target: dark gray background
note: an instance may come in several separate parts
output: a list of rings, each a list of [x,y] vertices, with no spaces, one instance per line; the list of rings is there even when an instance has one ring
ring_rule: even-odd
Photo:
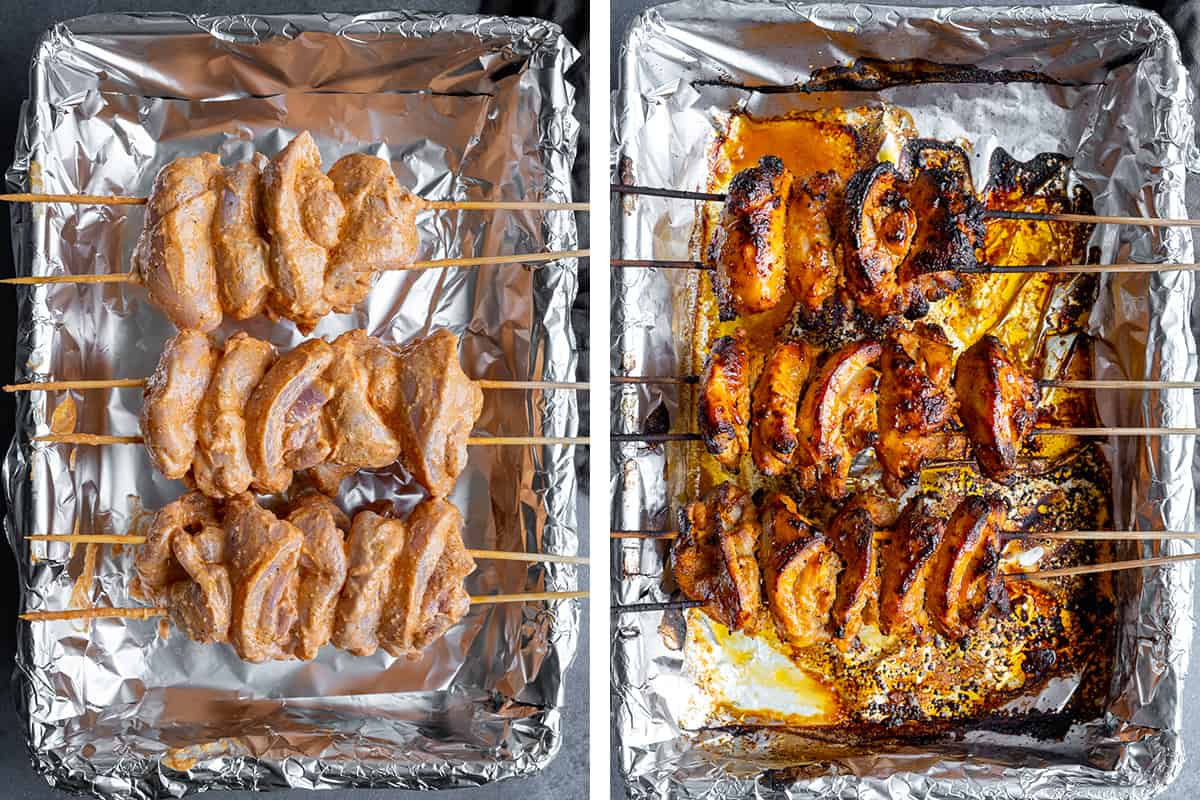
[[[581,92],[577,95],[577,114],[584,126],[578,153],[587,154],[586,56],[588,48],[586,3],[581,0],[542,0],[538,2],[471,2],[467,0],[425,0],[419,4],[397,0],[253,0],[207,0],[203,2],[128,0],[103,2],[75,0],[0,0],[0,162],[5,168],[11,161],[21,101],[28,96],[28,67],[37,38],[56,22],[90,14],[118,11],[171,11],[201,14],[343,11],[364,12],[402,8],[418,10],[535,16],[558,22],[584,57],[572,70],[572,81]],[[495,800],[520,796],[526,800],[586,797],[588,774],[588,736],[586,701],[588,694],[587,608],[584,604],[579,650],[567,676],[562,748],[542,775],[473,789],[442,792],[437,797]],[[12,672],[17,604],[16,571],[10,547],[0,546],[0,649],[0,800],[47,800],[70,796],[52,789],[32,770],[22,724],[14,708],[13,693],[6,680]],[[230,792],[208,795],[221,800],[244,800],[257,797],[324,798],[331,800],[429,796],[415,792],[347,790],[316,794],[299,790],[261,795],[249,792]],[[0,307],[7,310],[0,318],[0,376],[14,375],[14,288],[5,286],[0,287]],[[12,439],[15,413],[11,396],[0,393],[0,442],[6,447]],[[0,274],[12,275],[10,230],[6,212],[0,212]],[[577,315],[582,344],[586,344],[587,272],[581,269],[581,290]],[[575,199],[587,199],[586,159],[577,159],[574,185]],[[587,503],[580,509],[581,545],[587,553]],[[580,234],[586,247],[586,216],[581,215]],[[588,359],[586,350],[579,359],[585,371]],[[588,419],[585,406],[581,418]]]
[[[1171,25],[1181,42],[1185,63],[1192,72],[1192,88],[1200,97],[1200,77],[1195,65],[1200,56],[1200,0],[1185,2],[1171,0],[1167,2],[1151,2],[1135,4],[1158,11]],[[622,41],[631,22],[643,10],[660,4],[661,0],[612,0],[612,9],[610,78],[614,89],[617,85],[619,61]],[[1186,752],[1192,753],[1191,748],[1200,748],[1200,694],[1200,677],[1193,677],[1185,684],[1183,732]],[[1186,761],[1181,776],[1160,796],[1161,800],[1195,800],[1200,797],[1200,757]],[[911,6],[1048,4],[1030,0],[1011,0],[1007,2],[992,0],[960,0],[954,3],[909,0],[902,4]],[[1200,215],[1200,181],[1189,177],[1187,192],[1190,215],[1193,219]],[[618,798],[627,796],[616,767],[613,763],[610,767],[612,797]],[[1200,655],[1200,628],[1192,645],[1193,660]],[[1069,4],[1064,0],[1059,0],[1059,4]]]

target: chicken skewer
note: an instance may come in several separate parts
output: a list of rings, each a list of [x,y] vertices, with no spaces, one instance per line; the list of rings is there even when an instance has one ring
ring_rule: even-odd
[[[131,272],[121,275],[85,276],[41,276],[13,279],[17,283],[104,282],[135,281],[145,286],[150,300],[180,329],[214,330],[226,316],[241,320],[261,315],[292,320],[302,332],[310,331],[327,314],[348,312],[366,298],[379,271],[413,268],[418,247],[416,215],[423,202],[401,187],[386,160],[357,153],[342,158],[325,174],[314,139],[303,131],[269,161],[261,156],[227,168],[211,153],[177,159],[160,170],[147,203],[145,223],[133,252]],[[468,265],[554,260],[566,255],[542,253],[531,257],[522,255],[458,259],[455,264]],[[424,262],[418,268],[446,266],[447,262]]]
[[[298,471],[323,492],[334,495],[343,476],[363,468],[381,468],[398,461],[434,497],[448,494],[466,463],[466,445],[577,444],[576,437],[473,437],[469,435],[482,410],[482,390],[462,372],[456,335],[442,329],[398,349],[355,329],[330,342],[313,339],[280,356],[269,343],[240,332],[229,338],[222,349],[215,348],[203,332],[184,330],[167,343],[154,374],[146,382],[141,420],[142,436],[111,436],[82,433],[38,435],[36,442],[95,445],[144,443],[157,470],[170,480],[188,479],[210,497],[231,497],[252,488],[264,494],[286,491]]]
[[[296,658],[310,660],[328,642],[357,655],[370,655],[381,647],[393,655],[416,655],[464,617],[471,603],[463,582],[476,566],[462,542],[463,517],[453,505],[437,497],[423,501],[403,521],[367,508],[348,518],[331,499],[319,494],[305,495],[277,515],[244,493],[219,504],[194,490],[160,509],[150,523],[144,545],[137,551],[131,595],[167,609],[172,622],[198,643],[231,643],[241,659],[252,662]],[[64,612],[43,612],[41,619],[52,619]]]

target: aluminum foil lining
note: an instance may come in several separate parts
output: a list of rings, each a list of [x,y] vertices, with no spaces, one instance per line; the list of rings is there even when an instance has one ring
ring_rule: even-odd
[[[1098,213],[1186,217],[1184,186],[1193,133],[1189,90],[1176,39],[1158,16],[1126,7],[1091,5],[1032,8],[908,8],[891,6],[690,2],[652,8],[633,22],[622,54],[613,172],[635,184],[705,190],[711,143],[734,109],[769,117],[792,110],[885,101],[910,111],[922,135],[973,142],[980,183],[992,151],[1001,145],[1021,160],[1047,150],[1074,155],[1079,179],[1093,192]],[[782,748],[773,736],[684,729],[679,720],[697,696],[675,647],[664,640],[661,613],[626,614],[614,620],[613,689],[619,764],[635,797],[793,798],[1146,797],[1163,788],[1181,768],[1180,701],[1193,624],[1191,568],[1186,566],[1120,573],[1116,664],[1103,718],[1076,724],[1062,741],[976,730],[955,741],[855,752],[827,761]],[[1092,315],[1097,376],[1192,380],[1198,362],[1191,318],[1194,289],[1191,272],[1107,276]],[[689,322],[680,299],[692,291],[687,272],[631,269],[613,272],[613,370],[619,374],[675,375],[688,351]],[[1116,528],[1190,530],[1195,523],[1194,443],[1189,437],[1111,441]],[[1036,70],[1052,81],[942,82],[880,89],[806,93],[801,90],[816,69],[849,64],[862,57],[966,64],[989,72]],[[662,447],[614,447],[611,492],[613,524],[623,528],[671,528],[675,491]],[[627,197],[614,224],[620,258],[693,258],[694,203]],[[1193,240],[1181,231],[1104,226],[1093,239],[1103,261],[1192,262]],[[614,603],[661,600],[662,545],[625,539],[614,546]],[[1110,425],[1193,426],[1196,414],[1189,393],[1168,393],[1138,402],[1106,392],[1100,415]],[[635,432],[652,412],[664,408],[684,431],[674,388],[622,386],[613,390],[613,430]],[[1130,547],[1127,557],[1189,551],[1185,542]]]
[[[146,195],[158,168],[177,156],[215,150],[227,161],[247,157],[252,147],[273,155],[301,129],[313,132],[327,165],[348,152],[368,152],[389,159],[401,182],[426,198],[569,200],[577,130],[565,71],[578,56],[557,27],[542,20],[388,12],[380,14],[206,17],[98,15],[56,25],[38,45],[9,186],[18,190]],[[580,633],[577,606],[566,603],[480,606],[417,661],[354,657],[328,646],[312,663],[244,664],[229,647],[196,645],[177,631],[163,637],[157,621],[21,624],[16,677],[35,765],[54,785],[107,797],[166,797],[216,787],[443,787],[472,785],[538,771],[558,750],[563,677]],[[34,532],[121,532],[184,490],[156,475],[142,447],[59,448],[30,445],[73,402],[79,431],[137,433],[141,392],[133,390],[24,394],[18,401],[17,435],[5,459],[6,531],[20,566],[25,609],[137,604],[128,595],[132,552],[24,542]],[[325,319],[313,335],[331,337],[356,326],[398,343],[443,326],[461,334],[463,367],[475,377],[574,381],[578,347],[568,314],[579,283],[574,260],[542,265],[388,273],[357,312]],[[172,328],[138,287],[58,286],[19,293],[17,380],[149,375]],[[573,447],[476,447],[451,499],[464,512],[468,547],[574,553],[578,545]],[[142,219],[141,208],[39,204],[14,208],[13,234],[18,274],[124,272]],[[426,213],[419,218],[422,259],[572,249],[578,240],[572,213]],[[576,435],[579,419],[574,392],[488,392],[477,430],[498,434]],[[575,567],[482,561],[467,585],[472,594],[575,589]],[[342,486],[344,507],[387,498],[403,513],[419,500],[419,490],[398,467],[355,476]],[[302,340],[293,326],[257,320],[242,327],[287,349]]]

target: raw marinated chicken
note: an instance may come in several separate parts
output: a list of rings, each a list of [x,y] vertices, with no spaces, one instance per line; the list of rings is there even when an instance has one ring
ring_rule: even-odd
[[[298,618],[293,632],[294,654],[298,659],[307,660],[314,658],[321,647],[331,641],[337,604],[348,573],[348,564],[345,536],[351,522],[332,500],[321,494],[310,494],[300,498],[286,519],[301,532],[303,538],[298,564]]]
[[[225,521],[233,587],[232,620],[230,628],[230,641],[242,660],[254,663],[291,657],[291,632],[298,619],[299,563],[304,537],[299,529],[258,505],[248,493],[230,499],[225,506]]]
[[[218,296],[221,309],[235,319],[245,320],[265,312],[271,281],[268,262],[270,248],[266,236],[262,204],[262,172],[268,160],[259,153],[250,160],[225,168],[218,184],[218,202],[213,223],[213,237]]]

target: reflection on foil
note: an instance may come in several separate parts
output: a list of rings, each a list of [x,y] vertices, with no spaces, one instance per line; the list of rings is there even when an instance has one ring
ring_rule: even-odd
[[[1096,5],[1013,9],[704,3],[690,0],[649,10],[633,24],[625,47],[615,125],[619,140],[613,162],[629,183],[704,191],[711,172],[712,136],[726,129],[731,111],[766,119],[792,112],[886,103],[910,113],[916,129],[929,138],[970,141],[980,176],[1000,147],[1022,161],[1044,151],[1072,155],[1078,181],[1092,192],[1097,213],[1188,216],[1183,194],[1185,163],[1193,132],[1189,94],[1175,39],[1157,16],[1128,8]],[[614,628],[614,699],[620,763],[635,797],[765,797],[1149,796],[1170,781],[1181,767],[1180,688],[1191,638],[1191,571],[1187,567],[1116,573],[1117,655],[1101,717],[1076,723],[1057,714],[1071,699],[1078,677],[1061,675],[1014,709],[1030,716],[981,723],[956,740],[898,743],[832,741],[799,729],[696,729],[712,712],[712,695],[703,691],[704,670],[741,668],[736,676],[718,675],[744,709],[767,701],[805,712],[799,698],[777,696],[762,674],[767,656],[731,636],[720,645],[741,655],[733,667],[693,658],[700,640],[720,638],[715,623],[685,633],[658,613],[622,616]],[[1194,288],[1191,273],[1105,276],[1090,317],[1095,377],[1193,380],[1197,371],[1190,317]],[[613,369],[636,375],[690,374],[697,274],[676,270],[626,270],[613,273]],[[1113,475],[1113,528],[1189,530],[1194,523],[1193,440],[1176,437],[1103,444]],[[672,528],[675,507],[691,494],[681,451],[629,443],[613,450],[612,523],[617,528]],[[694,259],[697,204],[649,197],[626,198],[616,222],[618,258]],[[1192,261],[1192,240],[1184,232],[1104,227],[1091,240],[1100,261]],[[1100,418],[1111,425],[1193,426],[1196,414],[1189,396],[1107,392],[1097,396]],[[665,599],[662,545],[622,539],[619,563],[638,567],[614,577],[614,603]],[[685,404],[674,387],[630,385],[613,398],[615,432],[639,431],[651,409],[665,409],[677,431],[686,429]],[[920,81],[826,85],[827,91],[795,91],[819,71],[853,64],[859,59],[922,60]],[[1006,78],[981,83],[959,70],[948,82],[928,81],[931,62],[965,64]],[[1186,542],[1129,545],[1119,557],[1187,552]],[[1051,81],[1011,81],[1034,68]]]
[[[177,156],[211,150],[232,162],[255,148],[272,155],[300,130],[312,130],[326,163],[353,151],[387,157],[401,182],[426,198],[569,200],[577,129],[565,72],[577,56],[555,26],[539,20],[390,13],[201,18],[168,15],[88,17],[56,26],[38,46],[10,185],[21,190],[146,195],[157,169]],[[23,626],[17,675],[36,766],[57,786],[113,797],[160,797],[212,787],[460,786],[536,772],[557,750],[563,674],[574,652],[579,623],[576,605],[481,605],[419,659],[357,658],[329,647],[310,663],[244,664],[228,648],[198,645],[152,621]],[[130,549],[24,542],[32,532],[125,532],[185,489],[156,475],[141,447],[34,449],[30,437],[63,428],[112,433],[136,433],[139,389],[26,395],[18,400],[18,435],[6,459],[7,535],[19,559],[25,607],[62,608],[70,604],[129,605]],[[569,314],[578,287],[575,261],[533,267],[501,267],[388,274],[354,313],[325,318],[314,334],[328,338],[353,327],[398,343],[443,326],[461,335],[463,367],[474,377],[575,381],[577,348]],[[137,286],[42,287],[20,295],[18,380],[148,376],[172,328]],[[576,483],[572,448],[478,448],[451,498],[465,516],[469,547],[576,553]],[[15,207],[13,228],[19,274],[118,272],[126,270],[143,211],[136,207],[40,205]],[[422,214],[420,259],[575,248],[578,239],[572,213],[463,213]],[[496,434],[576,435],[579,416],[574,393],[491,392],[477,429]],[[485,563],[467,583],[473,594],[576,588],[574,566]],[[402,514],[421,498],[417,486],[397,467],[359,474],[343,485],[342,505],[353,508],[384,497]],[[302,339],[291,324],[257,320],[219,332],[243,329],[288,350]]]

